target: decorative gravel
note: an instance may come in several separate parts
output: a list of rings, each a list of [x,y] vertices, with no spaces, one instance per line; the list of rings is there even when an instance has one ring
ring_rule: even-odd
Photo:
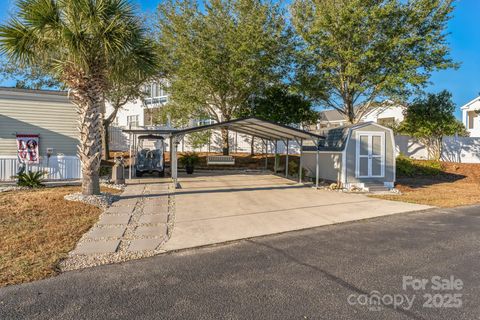
[[[0,186],[0,194],[1,192],[18,191],[31,189],[27,187],[11,186]]]
[[[61,271],[67,271],[108,264],[116,263],[153,256],[165,252],[161,247],[171,236],[175,219],[175,204],[173,183],[168,188],[168,206],[167,233],[163,238],[155,250],[135,251],[127,251],[131,240],[135,239],[134,232],[139,224],[139,219],[143,214],[144,198],[138,202],[132,214],[118,248],[116,252],[112,253],[108,253],[91,255],[85,255],[75,254],[75,251],[70,252],[68,257],[64,260],[60,262],[59,267]],[[92,241],[86,233],[77,244],[78,246],[85,242]],[[101,226],[97,225],[96,228],[108,228],[112,226]],[[142,194],[146,194],[144,189]],[[102,215],[107,213],[103,212]]]
[[[74,194],[69,194],[64,196],[64,199],[70,201],[74,201],[81,202],[92,205],[102,208],[106,208],[110,206],[113,202],[118,200],[120,196],[109,194],[111,193],[102,193],[99,195],[90,195],[86,196],[81,193],[72,193]]]
[[[124,184],[116,184],[108,182],[101,182],[100,184],[101,186],[117,190],[123,191],[125,189],[126,185]]]

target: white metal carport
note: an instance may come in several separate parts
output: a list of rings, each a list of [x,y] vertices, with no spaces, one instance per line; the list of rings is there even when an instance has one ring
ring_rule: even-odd
[[[177,186],[178,170],[177,146],[184,135],[195,132],[213,129],[226,129],[235,132],[252,136],[263,140],[267,148],[267,141],[273,142],[275,147],[275,155],[277,155],[277,145],[278,141],[283,141],[286,146],[286,158],[285,175],[288,176],[288,149],[289,141],[296,141],[300,147],[299,183],[302,181],[302,162],[303,140],[312,140],[317,150],[316,175],[316,187],[318,187],[319,179],[319,156],[318,147],[323,137],[307,131],[261,119],[253,117],[249,117],[202,126],[194,127],[181,130],[172,131],[170,134],[171,158],[171,176]],[[275,161],[278,159],[275,156]]]

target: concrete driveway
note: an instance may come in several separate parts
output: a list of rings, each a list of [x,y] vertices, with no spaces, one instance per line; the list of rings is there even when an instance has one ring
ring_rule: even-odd
[[[179,179],[181,187],[175,194],[176,210],[172,237],[163,248],[168,251],[202,246],[253,237],[309,228],[338,223],[413,211],[428,209],[428,206],[411,204],[370,198],[364,195],[321,190],[298,184],[294,181],[269,174],[241,173],[205,174],[188,176]]]

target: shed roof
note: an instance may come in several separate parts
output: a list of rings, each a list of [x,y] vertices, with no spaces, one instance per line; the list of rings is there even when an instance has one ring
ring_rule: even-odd
[[[346,143],[350,131],[369,125],[374,125],[380,127],[384,127],[374,122],[365,122],[363,123],[351,124],[323,130],[318,133],[325,137],[325,139],[320,141],[319,148],[320,151],[330,151],[334,152],[338,151],[342,151],[346,148]],[[316,151],[315,146],[304,146],[303,149],[305,151]]]

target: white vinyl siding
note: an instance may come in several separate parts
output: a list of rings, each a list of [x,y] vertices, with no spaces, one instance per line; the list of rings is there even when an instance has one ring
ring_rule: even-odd
[[[5,90],[0,90],[0,156],[16,156],[17,149],[16,142],[16,134],[39,134],[40,138],[39,143],[39,152],[41,157],[46,155],[47,148],[53,148],[53,155],[75,156],[77,153],[78,135],[77,122],[78,117],[75,106],[71,103],[65,95],[43,94],[34,94],[22,92],[12,92]]]

